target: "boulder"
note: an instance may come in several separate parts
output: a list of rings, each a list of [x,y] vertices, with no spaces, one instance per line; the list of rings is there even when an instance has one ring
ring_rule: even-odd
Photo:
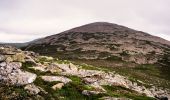
[[[70,70],[77,71],[78,71],[78,70],[77,66],[71,63],[69,65]]]
[[[20,62],[15,62],[7,63],[6,66],[4,61],[4,66],[1,66],[0,69],[0,76],[1,74],[0,79],[0,81],[6,84],[11,85],[25,85],[31,83],[36,79],[37,75],[29,72],[23,71],[20,69],[22,65]],[[2,62],[1,65],[3,65]]]
[[[27,90],[28,93],[34,95],[38,94],[40,91],[40,90],[36,85],[32,84],[29,84],[25,86],[24,89]]]
[[[1,62],[0,65],[0,67],[4,67],[8,64],[5,62]]]
[[[72,80],[63,76],[41,76],[41,78],[45,81],[51,82],[56,81],[63,82],[65,84],[71,82]]]
[[[95,95],[100,93],[102,92],[96,91],[84,90],[82,92],[83,95],[91,96],[89,95]]]
[[[12,82],[13,80],[12,84],[23,85],[29,84],[30,83],[34,83],[32,82],[36,79],[37,75],[29,72],[19,72],[21,73],[13,74],[10,78]]]

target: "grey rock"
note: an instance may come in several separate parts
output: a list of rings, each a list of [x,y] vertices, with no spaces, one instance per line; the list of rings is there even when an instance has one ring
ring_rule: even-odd
[[[7,65],[2,67],[0,67],[1,71],[0,69],[0,76],[1,74],[0,78],[0,82],[1,81],[6,84],[11,85],[25,85],[31,83],[36,79],[37,75],[29,72],[23,71],[20,69],[22,65],[20,62],[10,62],[12,63],[7,63]]]
[[[95,95],[100,93],[102,92],[96,91],[83,90],[82,93],[84,95],[90,96],[91,95]]]
[[[1,62],[0,65],[0,67],[4,67],[8,64],[5,62]]]
[[[39,93],[40,91],[41,93],[40,89],[35,85],[33,84],[29,84],[25,86],[24,89],[28,91],[29,94],[35,95]]]
[[[41,78],[45,81],[51,82],[56,81],[63,82],[65,84],[71,82],[72,80],[63,76],[41,76]]]

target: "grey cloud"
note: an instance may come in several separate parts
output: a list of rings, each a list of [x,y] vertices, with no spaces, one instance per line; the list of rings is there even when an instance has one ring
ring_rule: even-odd
[[[170,0],[156,0],[158,1],[152,0],[47,0],[0,0],[0,31],[5,33],[9,35],[10,34],[16,35],[19,34],[23,34],[27,35],[30,39],[22,39],[22,37],[18,39],[12,39],[17,42],[28,41],[34,39],[34,37],[38,38],[38,36],[45,36],[60,32],[77,26],[93,22],[100,21],[105,21],[119,24],[127,26],[138,30],[147,32],[154,35],[163,37],[164,38],[170,40],[170,28],[169,30],[170,22],[170,14],[167,12],[170,12]],[[1,38],[0,36],[0,40],[2,40]]]

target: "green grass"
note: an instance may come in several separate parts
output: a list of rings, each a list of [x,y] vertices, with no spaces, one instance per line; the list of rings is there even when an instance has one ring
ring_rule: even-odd
[[[54,82],[48,83],[50,82],[45,82],[41,79],[38,77],[34,83],[38,86],[42,87],[44,90],[48,92],[49,93],[45,95],[47,96],[43,96],[46,94],[40,93],[41,94],[39,95],[46,99],[48,99],[47,98],[59,100],[73,100],[71,99],[80,100],[96,100],[104,96],[122,97],[131,98],[135,100],[155,100],[152,98],[150,98],[143,95],[140,95],[136,93],[135,92],[122,87],[116,87],[104,86],[108,93],[103,94],[99,95],[95,95],[87,96],[83,95],[82,92],[84,90],[93,90],[94,88],[84,83],[81,78],[80,78],[76,76],[65,76],[69,78],[74,82],[72,82],[70,83],[65,85],[62,89],[58,90],[52,90],[54,89],[50,88],[58,82]],[[148,88],[150,88],[150,85],[147,84],[153,84],[152,83],[156,86],[164,87],[166,88],[170,87],[170,81],[166,78],[169,77],[167,73],[165,77],[165,74],[163,74],[163,68],[167,69],[164,67],[159,67],[156,65],[148,65],[150,64],[142,65],[138,65],[135,67],[126,67],[124,66],[132,63],[130,63],[122,62],[119,58],[115,57],[114,57],[110,59],[110,62],[114,61],[123,63],[123,66],[119,67],[109,67],[109,64],[107,67],[103,67],[102,64],[95,62],[97,60],[93,60],[89,61],[92,62],[92,65],[82,64],[77,64],[76,61],[73,63],[79,65],[80,67],[81,68],[89,70],[99,70],[113,72],[115,71],[120,74],[128,77],[132,82],[136,82],[139,85],[143,85]],[[30,67],[34,66],[28,63],[23,63],[23,65],[22,69],[31,72],[36,73],[38,76],[43,75],[59,75],[58,73],[44,72],[34,70],[29,68]],[[71,61],[54,59],[52,62],[62,63],[69,64],[70,62]],[[146,84],[141,83],[137,80],[140,80],[146,83]],[[46,59],[42,59],[41,62],[47,61]],[[91,66],[94,64],[95,66]],[[98,63],[98,67],[94,67],[97,66]]]
[[[80,66],[82,69],[91,70],[100,70],[98,68],[91,65],[90,65],[83,63],[84,64],[80,64]]]
[[[119,86],[111,86],[105,85],[107,86],[102,86],[108,91],[108,95],[110,96],[117,97],[122,97],[129,98],[135,100],[156,100],[154,98],[148,97],[144,95],[141,95],[136,92],[126,88]]]
[[[152,86],[149,84],[152,84],[159,87],[168,88],[170,89],[170,68],[166,66],[161,66],[157,64],[150,64],[140,65],[127,62],[120,61],[116,61],[98,60],[72,60],[75,61],[73,62],[78,64],[85,63],[92,65],[93,67],[87,65],[85,68],[86,69],[93,69],[102,70],[106,72],[114,72],[114,71],[119,74],[125,76],[129,77],[129,79],[134,79],[132,80],[136,82],[140,85],[143,85],[136,80],[140,80],[147,84],[142,84],[148,88]],[[117,63],[115,64],[120,64],[123,66],[117,66],[113,64]],[[95,67],[96,66],[98,67]],[[132,66],[134,67],[131,67]]]
[[[57,90],[53,90],[51,87],[59,82],[47,82],[43,81],[39,76],[36,80],[35,82],[34,80],[34,84],[41,87],[46,91],[48,92],[48,94],[40,93],[40,95],[44,98],[49,100],[53,99],[58,100],[96,100],[101,97],[100,95],[96,95],[86,96],[82,94],[82,91],[85,90],[90,90],[93,88],[89,86],[84,84],[83,82],[79,77],[75,76],[66,76],[69,77],[71,79],[72,79],[73,82],[66,84],[62,87],[62,89]]]
[[[140,65],[138,66],[133,68],[133,67],[131,68],[127,67],[129,68],[125,67],[118,67],[120,68],[116,67],[117,68],[113,67],[108,69],[113,70],[122,75],[129,77],[130,79],[139,80],[140,80],[146,83],[147,84],[143,84],[144,86],[149,87],[151,86],[148,84],[152,84],[156,86],[166,88],[170,88],[170,82],[167,78],[170,76],[166,76],[165,72],[164,75],[161,70],[162,70],[162,66],[161,69],[156,65]]]

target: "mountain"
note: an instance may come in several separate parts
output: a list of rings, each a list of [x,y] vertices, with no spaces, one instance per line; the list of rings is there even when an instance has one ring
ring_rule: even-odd
[[[25,50],[29,50],[34,51],[41,54],[46,55],[56,56],[63,59],[83,59],[87,60],[91,59],[92,60],[96,59],[101,60],[105,59],[106,60],[116,59],[130,62],[134,62],[138,64],[153,64],[157,62],[163,58],[167,53],[170,49],[170,41],[168,41],[158,37],[150,35],[150,34],[139,31],[134,30],[126,27],[115,24],[104,22],[95,22],[97,23],[93,23],[85,25],[57,34],[40,39],[28,45]]]
[[[96,68],[106,69],[109,71],[114,71],[119,74],[127,77],[131,80],[139,80],[147,84],[151,84],[154,86],[156,86],[169,89],[170,85],[170,42],[159,37],[153,36],[147,33],[128,28],[124,26],[119,25],[105,22],[96,22],[71,29],[58,34],[54,34],[54,35],[42,38],[28,45],[28,46],[22,49],[25,50],[33,51],[42,55],[51,56],[55,58],[72,61],[77,64],[81,64],[84,63],[90,65],[98,67]]]

